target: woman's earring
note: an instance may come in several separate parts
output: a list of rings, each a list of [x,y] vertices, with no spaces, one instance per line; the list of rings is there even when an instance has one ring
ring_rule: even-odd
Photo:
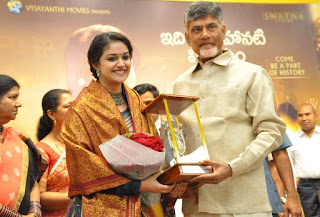
[[[99,78],[100,76],[100,71],[98,70],[96,70],[97,77]]]
[[[54,119],[53,118],[54,126],[56,125],[56,120]]]

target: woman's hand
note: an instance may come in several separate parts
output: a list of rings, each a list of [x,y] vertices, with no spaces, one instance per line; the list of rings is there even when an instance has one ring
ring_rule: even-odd
[[[35,181],[35,182],[30,193],[30,201],[39,201],[40,203],[40,194],[39,185],[37,181]]]
[[[140,192],[145,192],[162,193],[169,193],[175,186],[175,184],[169,185],[164,185],[158,182],[157,179],[161,174],[161,172],[158,172],[141,181]]]
[[[185,192],[187,188],[188,183],[186,182],[179,182],[181,183],[176,183],[176,184],[172,191],[169,192],[168,197],[171,198],[178,198],[182,196]]]

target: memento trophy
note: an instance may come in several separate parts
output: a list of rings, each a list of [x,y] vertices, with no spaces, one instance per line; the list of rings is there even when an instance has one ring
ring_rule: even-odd
[[[165,128],[165,134],[169,145],[166,149],[166,162],[169,155],[170,162],[167,169],[158,177],[158,181],[163,184],[170,184],[180,182],[186,182],[193,177],[203,174],[207,174],[212,173],[212,167],[207,165],[201,165],[198,160],[209,159],[209,157],[199,116],[196,104],[195,102],[199,99],[199,97],[168,94],[160,94],[157,98],[150,103],[142,112],[150,115],[155,114],[166,117],[166,121],[162,121],[162,128]],[[202,143],[197,150],[192,153],[185,155],[186,146],[184,138],[182,126],[179,122],[178,115],[193,104],[194,105],[195,117],[199,126],[200,136],[201,134]],[[149,127],[151,134],[154,134],[154,129],[150,123]],[[192,183],[187,186],[192,187]]]

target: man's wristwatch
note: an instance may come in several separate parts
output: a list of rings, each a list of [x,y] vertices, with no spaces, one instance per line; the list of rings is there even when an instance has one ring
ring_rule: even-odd
[[[282,203],[285,204],[287,200],[287,198],[285,197],[280,197]]]

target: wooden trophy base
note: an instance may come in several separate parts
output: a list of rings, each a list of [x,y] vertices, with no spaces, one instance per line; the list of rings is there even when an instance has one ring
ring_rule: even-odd
[[[207,165],[201,165],[198,163],[177,163],[171,167],[167,169],[159,176],[157,180],[161,183],[164,184],[171,184],[181,182],[188,182],[188,180],[194,177],[199,175],[208,174],[212,173],[212,167]],[[189,185],[188,183],[188,188],[192,188],[196,186],[200,187],[199,183],[190,183]]]

